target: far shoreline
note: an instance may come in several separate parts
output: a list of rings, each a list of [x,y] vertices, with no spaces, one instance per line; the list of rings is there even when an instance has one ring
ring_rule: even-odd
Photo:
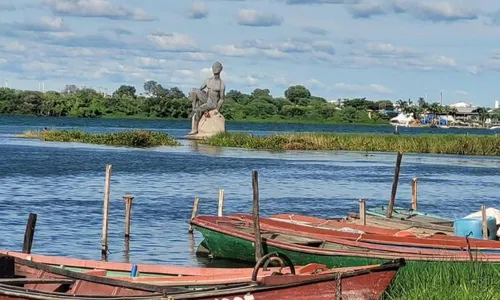
[[[285,124],[308,125],[343,125],[366,126],[385,126],[383,127],[393,126],[389,123],[363,123],[333,122],[314,120],[313,121],[307,120],[279,119],[243,119],[241,120],[226,120],[226,123],[243,123],[266,124]],[[191,119],[181,118],[163,118],[159,117],[139,116],[106,115],[99,117],[90,118],[71,116],[48,116],[26,115],[12,115],[2,114],[0,117],[20,118],[24,117],[33,118],[62,119],[70,119],[93,120],[128,120],[173,121],[182,121],[189,122]]]

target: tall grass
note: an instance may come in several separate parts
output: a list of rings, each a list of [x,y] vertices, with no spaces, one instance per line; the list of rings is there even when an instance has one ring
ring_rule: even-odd
[[[75,130],[49,130],[47,131],[26,131],[19,137],[32,138],[37,138],[44,141],[71,142],[98,144],[119,146],[142,147],[169,146],[177,146],[181,144],[166,133],[143,130],[137,130],[103,133],[92,133]]]
[[[256,136],[245,133],[221,133],[202,142],[214,146],[277,150],[336,150],[359,151],[395,152],[400,151],[408,153],[423,153],[446,154],[500,156],[500,137],[483,135],[404,135],[382,134],[351,134],[317,133],[279,134],[267,136]]]
[[[445,299],[462,300],[479,299],[483,300],[500,299],[500,266],[496,264],[481,262],[416,262],[412,261],[399,270],[394,280],[382,299],[389,300],[419,300],[423,299],[430,300],[440,300]]]

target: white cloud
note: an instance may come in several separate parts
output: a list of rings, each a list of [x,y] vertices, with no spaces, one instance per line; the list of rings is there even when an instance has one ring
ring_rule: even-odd
[[[192,77],[194,74],[194,72],[190,70],[175,70],[176,74],[178,74],[182,76],[187,76]]]
[[[212,59],[212,55],[213,56],[211,53],[201,52],[190,52],[186,53],[182,53],[181,55],[181,58],[188,60],[199,61],[204,61]]]
[[[51,9],[53,13],[60,15],[64,15],[82,17],[95,17],[113,19],[127,19],[139,21],[149,21],[154,19],[141,9],[130,9],[120,5],[115,5],[108,0],[42,0],[43,4]]]
[[[325,88],[326,86],[326,84],[325,84],[319,80],[315,79],[316,78],[312,78],[306,81],[306,85],[312,87]]]
[[[284,77],[282,76],[280,76],[275,78],[274,77],[273,82],[276,84],[280,86],[289,86],[290,84],[288,80]]]
[[[5,42],[0,46],[2,50],[9,52],[23,52],[27,50],[26,46],[22,44],[18,41],[7,41],[9,42]]]
[[[161,49],[171,51],[188,51],[195,50],[197,46],[193,38],[188,35],[184,34],[176,33],[164,33],[159,32],[148,35],[149,41],[151,41]]]
[[[469,94],[468,92],[461,90],[456,90],[455,93],[459,95],[461,95],[468,96]]]
[[[413,0],[388,0],[384,1],[365,1],[347,6],[347,11],[355,18],[369,18],[380,15],[397,14],[405,14],[417,19],[425,21],[438,22],[451,22],[473,20],[478,19],[480,13],[476,10],[473,10],[462,7],[460,3],[455,3],[444,1],[433,1],[421,0],[417,1]]]
[[[278,26],[282,24],[283,18],[273,13],[259,11],[251,9],[242,9],[238,11],[237,16],[238,24],[246,26],[264,26],[262,27]]]
[[[253,56],[258,54],[260,52],[256,49],[254,48],[241,48],[237,47],[234,45],[218,45],[220,46],[215,46],[213,49],[216,53],[227,56]]]
[[[466,71],[469,73],[473,75],[477,75],[480,71],[480,68],[474,65],[472,66],[470,66],[466,67]]]
[[[202,19],[207,17],[208,15],[208,10],[205,5],[204,2],[195,2],[191,4],[191,5],[188,12],[188,17],[192,19]]]
[[[363,92],[368,93],[389,94],[393,94],[393,91],[389,88],[379,84],[375,84],[361,85],[357,84],[341,83],[337,83],[333,85],[333,89],[338,91],[349,92]]]
[[[365,50],[370,54],[376,56],[399,56],[412,57],[417,56],[421,54],[420,52],[407,47],[396,46],[390,43],[369,43],[365,45]]]

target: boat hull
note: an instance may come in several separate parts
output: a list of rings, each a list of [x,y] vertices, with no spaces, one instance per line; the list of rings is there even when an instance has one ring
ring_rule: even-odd
[[[205,228],[200,226],[192,225],[195,229],[202,233],[205,242],[213,257],[251,262],[255,262],[254,247],[252,241]],[[327,254],[319,254],[297,251],[299,250],[291,250],[275,246],[268,243],[263,243],[263,254],[274,252],[282,253],[289,257],[293,263],[299,265],[303,264],[316,263],[323,264],[330,268],[335,268],[359,266],[374,264],[379,264],[387,261],[387,259],[350,256],[338,256]]]

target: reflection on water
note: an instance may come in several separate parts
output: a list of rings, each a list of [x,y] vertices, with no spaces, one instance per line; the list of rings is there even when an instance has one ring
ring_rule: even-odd
[[[187,231],[194,197],[200,197],[200,214],[216,214],[218,191],[221,187],[226,190],[225,213],[251,213],[252,203],[251,171],[259,171],[262,216],[288,212],[325,217],[337,217],[358,209],[358,198],[366,198],[368,207],[388,203],[396,156],[390,153],[375,153],[369,156],[357,152],[305,151],[287,151],[275,152],[202,146],[192,141],[182,140],[182,146],[139,149],[70,143],[51,143],[16,138],[12,135],[28,128],[42,127],[49,122],[51,126],[89,128],[99,131],[138,127],[161,129],[178,136],[184,135],[188,127],[180,121],[124,121],[104,120],[92,121],[72,119],[69,125],[58,119],[11,119],[13,125],[1,118],[0,123],[0,227],[1,231],[0,248],[21,250],[26,221],[30,212],[39,214],[32,252],[95,259],[100,259],[100,243],[105,165],[112,163],[111,194],[109,229],[109,260],[141,263],[164,263],[184,265],[228,265],[221,262],[195,257],[196,246],[203,240],[198,231],[192,236]],[[500,159],[496,158],[404,154],[397,196],[397,205],[409,206],[411,201],[411,178],[419,177],[419,204],[422,210],[457,217],[479,210],[482,204],[499,207],[498,190]],[[130,241],[124,240],[124,203],[121,197],[126,194],[135,194]],[[282,125],[258,125],[257,134],[275,131]],[[352,127],[358,131],[375,129],[366,127]]]

